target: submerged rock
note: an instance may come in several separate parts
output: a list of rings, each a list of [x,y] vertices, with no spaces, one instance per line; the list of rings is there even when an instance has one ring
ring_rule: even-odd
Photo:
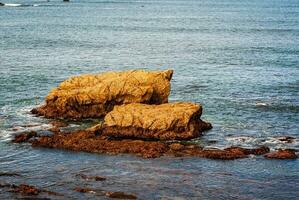
[[[11,172],[0,172],[0,176],[8,176],[13,177],[11,176],[16,176],[20,177],[21,175],[17,173]]]
[[[123,192],[106,192],[105,195],[110,198],[119,199],[137,199],[137,196],[132,194],[127,194]]]
[[[204,150],[199,153],[199,156],[212,159],[229,160],[241,158],[245,158],[249,155],[261,155],[269,152],[271,150],[267,147],[266,147],[262,146],[264,147],[254,148],[256,149],[251,149],[239,147],[230,147],[223,150],[217,149],[212,149]]]
[[[204,130],[212,128],[211,124],[203,121],[200,118],[202,111],[202,106],[192,103],[170,103],[158,105],[151,105],[136,103],[125,105],[115,106],[114,109],[105,116],[102,131],[103,135],[115,137],[126,138],[151,139],[168,140],[182,139],[184,140],[199,137]]]
[[[167,103],[170,92],[170,81],[172,77],[173,71],[171,70],[151,72],[140,70],[130,70],[132,71],[120,72],[109,72],[98,74],[90,74],[73,77],[63,82],[56,88],[51,91],[46,98],[46,104],[31,111],[34,114],[41,115],[50,118],[71,118],[75,119],[99,117],[103,116],[113,109],[114,105],[134,103],[139,103],[156,104]]]
[[[269,153],[270,154],[266,154],[265,157],[271,159],[296,159],[299,157],[296,154],[295,150],[291,149],[279,149],[278,151]]]
[[[87,187],[76,187],[74,190],[81,193],[87,193],[96,194],[98,196],[104,196],[115,199],[137,199],[137,196],[133,194],[127,194],[123,192],[115,192],[107,191],[99,189],[95,189]]]
[[[40,189],[34,186],[25,184],[15,185],[17,184],[4,183],[0,183],[0,188],[5,188],[9,189],[8,192],[19,193],[23,195],[28,195],[32,196],[33,195],[35,196],[40,194],[41,193],[45,193],[49,195],[59,196],[63,196],[63,195],[58,193],[42,189]],[[30,199],[37,199],[35,198],[27,198]]]
[[[146,158],[155,158],[163,156],[173,156],[177,157],[188,156],[200,157],[212,159],[231,160],[233,159],[244,158],[251,154],[260,155],[270,152],[268,147],[262,147],[254,149],[250,149],[238,147],[232,147],[224,149],[204,149],[199,146],[190,144],[170,143],[159,141],[153,141],[131,140],[127,139],[123,140],[112,140],[104,136],[98,136],[95,132],[85,131],[74,131],[76,132],[67,133],[57,132],[51,136],[42,136],[34,140],[31,144],[35,147],[42,147],[64,149],[77,151],[81,151],[97,153],[116,154],[132,154]]]
[[[76,175],[82,178],[82,179],[89,180],[101,181],[105,181],[107,179],[105,177],[97,176],[88,176],[84,174],[78,174]]]

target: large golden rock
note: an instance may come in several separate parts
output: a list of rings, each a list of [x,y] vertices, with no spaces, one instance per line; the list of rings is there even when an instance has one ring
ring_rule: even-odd
[[[155,71],[151,72],[142,70],[130,70],[132,71],[120,72],[109,72],[98,74],[89,74],[73,77],[63,82],[56,88],[52,90],[46,98],[46,104],[38,108],[33,109],[32,113],[44,116],[50,118],[75,118],[73,119],[100,117],[106,114],[113,109],[114,105],[134,103],[159,104],[168,102],[168,97],[170,93],[170,82],[173,72],[172,70],[160,71]]]
[[[169,103],[158,105],[151,105],[135,103],[125,105],[115,106],[114,109],[105,116],[102,128],[102,133],[107,136],[128,138],[151,139],[167,140],[180,139],[189,139],[197,137],[201,135],[202,131],[209,129],[212,127],[210,123],[206,123],[200,119],[202,112],[202,108],[200,105],[192,103]]]

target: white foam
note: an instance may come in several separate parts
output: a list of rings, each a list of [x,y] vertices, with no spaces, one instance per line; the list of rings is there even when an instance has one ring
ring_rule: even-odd
[[[297,138],[296,138],[289,140],[285,140],[286,136],[265,137],[255,138],[255,137],[245,136],[234,136],[232,137],[228,137],[224,139],[228,142],[227,146],[233,145],[237,146],[250,147],[256,147],[257,145],[261,145],[268,146],[268,147],[276,149],[281,148],[293,148],[297,149],[299,146],[299,139]]]
[[[19,126],[15,126],[9,130],[15,133],[23,132],[27,131],[25,132],[34,131],[38,131],[47,130],[53,127],[52,125],[48,124],[29,124],[31,125]]]
[[[263,102],[256,102],[256,106],[268,106],[268,104]]]
[[[13,7],[18,7],[23,5],[21,4],[14,4],[8,3],[10,4],[4,4],[4,6]]]
[[[227,141],[234,144],[245,144],[252,143],[256,142],[257,139],[252,137],[246,136],[237,136],[235,137],[230,137],[226,138]]]
[[[11,140],[11,134],[12,132],[11,131],[1,130],[0,133],[1,141],[7,141]]]

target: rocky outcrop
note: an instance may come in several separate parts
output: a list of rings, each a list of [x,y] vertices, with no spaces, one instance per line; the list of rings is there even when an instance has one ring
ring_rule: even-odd
[[[150,105],[135,103],[129,104],[127,105],[115,106],[113,110],[106,115],[104,119],[104,123],[102,129],[102,134],[107,136],[125,138],[149,139],[168,140],[184,140],[194,138],[200,136],[203,131],[212,128],[211,124],[203,121],[200,118],[202,112],[202,108],[200,105],[192,103],[181,103],[170,103],[158,105]]]
[[[159,141],[154,141],[132,140],[128,139],[118,140],[112,140],[107,137],[99,135],[95,132],[87,131],[76,131],[68,133],[57,132],[50,136],[42,136],[32,141],[33,147],[40,147],[64,149],[76,151],[81,151],[97,153],[112,154],[131,154],[143,157],[144,158],[155,158],[163,156],[173,156],[177,157],[188,156],[200,157],[212,159],[229,160],[245,158],[252,154],[255,155],[261,155],[269,152],[269,147],[262,147],[254,149],[250,149],[238,147],[232,147],[224,149],[205,149],[197,145],[176,143],[171,143]]]
[[[159,104],[168,102],[168,97],[170,93],[170,82],[173,72],[172,70],[150,72],[142,70],[131,70],[133,71],[119,72],[109,72],[98,74],[91,74],[83,75],[71,78],[63,82],[56,88],[52,90],[46,98],[46,104],[31,111],[32,113],[50,118],[71,118],[75,119],[99,117],[106,115],[116,105],[134,103]]]

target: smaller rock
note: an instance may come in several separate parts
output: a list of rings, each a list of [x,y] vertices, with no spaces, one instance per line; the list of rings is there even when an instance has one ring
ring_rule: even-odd
[[[89,180],[101,181],[105,181],[107,179],[105,177],[97,176],[88,176],[84,174],[79,174],[75,175],[78,176],[82,178],[82,179]]]
[[[137,197],[135,195],[131,194],[126,194],[123,192],[106,192],[105,195],[110,198],[121,199],[137,199]]]
[[[296,154],[295,150],[291,149],[279,149],[278,151],[269,153],[265,155],[266,158],[273,159],[296,159],[299,157]]]
[[[15,136],[15,137],[12,141],[12,142],[17,143],[27,142],[28,140],[32,138],[37,136],[37,133],[33,131],[29,132],[22,133],[20,134]]]
[[[5,6],[5,4],[0,2],[0,6]]]

